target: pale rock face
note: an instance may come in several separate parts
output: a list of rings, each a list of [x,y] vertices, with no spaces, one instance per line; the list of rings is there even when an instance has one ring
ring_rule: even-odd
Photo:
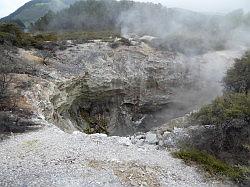
[[[120,135],[133,133],[146,120],[148,112],[157,110],[170,101],[170,88],[168,85],[173,81],[178,83],[180,79],[180,85],[184,85],[184,79],[181,72],[183,72],[185,67],[177,66],[173,63],[174,59],[174,54],[158,51],[143,43],[133,46],[121,46],[116,49],[111,49],[107,43],[99,41],[94,43],[80,44],[69,48],[64,51],[58,51],[56,54],[59,60],[51,60],[51,67],[46,69],[51,79],[43,81],[49,82],[45,88],[41,85],[34,86],[32,91],[26,94],[33,99],[32,103],[36,106],[38,113],[43,113],[47,119],[58,125],[62,129],[68,131],[91,129],[95,129],[96,127],[89,127],[89,121],[94,121],[98,127],[100,120],[107,125],[108,131],[112,134]],[[44,103],[43,107],[40,103]]]
[[[99,41],[95,41],[91,43],[79,44],[70,43],[64,51],[57,50],[55,59],[49,59],[49,63],[48,67],[40,65],[39,68],[41,76],[31,76],[17,75],[18,79],[32,82],[32,86],[22,91],[23,95],[27,100],[27,103],[32,106],[32,111],[37,118],[41,118],[55,124],[63,130],[69,132],[73,132],[77,130],[82,131],[105,133],[107,132],[111,135],[130,135],[136,132],[141,131],[145,132],[156,126],[162,125],[169,120],[185,114],[195,109],[202,104],[206,103],[219,94],[221,90],[219,80],[222,77],[221,73],[216,76],[210,75],[213,70],[209,67],[214,63],[210,58],[215,55],[219,59],[222,69],[230,66],[224,64],[223,59],[230,63],[239,53],[227,51],[208,54],[197,57],[186,57],[180,54],[173,53],[156,49],[141,41],[132,46],[125,46],[121,45],[114,49],[110,47],[110,43]],[[39,57],[36,56],[37,51],[34,50],[30,51],[20,50],[19,53],[21,59],[30,63],[39,64]],[[179,118],[176,123],[183,122]],[[210,78],[215,76],[216,80]],[[232,54],[227,56],[224,54]]]

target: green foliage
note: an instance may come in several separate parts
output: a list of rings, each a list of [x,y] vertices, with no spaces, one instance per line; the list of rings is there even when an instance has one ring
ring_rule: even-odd
[[[244,166],[249,169],[250,146],[250,136],[249,138],[250,130],[250,94],[248,93],[249,87],[249,66],[250,62],[249,53],[247,53],[242,59],[237,59],[233,67],[228,70],[224,80],[225,92],[223,96],[217,98],[210,104],[203,107],[196,113],[192,114],[191,119],[192,123],[197,124],[202,126],[199,132],[192,135],[187,144],[190,150],[176,153],[177,157],[189,161],[193,161],[202,165],[208,171],[213,171],[221,173],[235,180],[243,179],[243,171],[216,160],[215,158],[207,155],[206,153],[213,155],[217,158],[231,164]],[[249,182],[249,178],[245,177],[242,182]],[[198,150],[191,150],[194,148]],[[249,176],[249,171],[247,173]]]
[[[54,18],[55,14],[51,11],[50,11],[42,17],[38,19],[35,23],[35,24],[32,23],[31,25],[31,29],[34,30],[44,31],[48,29],[47,28],[50,22],[52,22]]]
[[[16,25],[14,24],[7,23],[5,24],[0,24],[0,32],[2,32],[6,33],[11,34],[17,37],[20,37],[22,33],[21,29]]]
[[[37,48],[42,49],[45,44],[45,42],[50,41],[54,42],[59,41],[69,40],[73,40],[81,43],[88,42],[91,40],[97,40],[99,39],[103,41],[110,42],[114,42],[115,38],[120,38],[119,43],[119,44],[124,45],[130,45],[130,41],[120,36],[120,34],[115,32],[109,31],[102,31],[96,32],[92,31],[66,32],[62,32],[58,34],[51,33],[41,32],[37,34],[24,33],[17,25],[13,24],[0,24],[0,43],[8,42],[18,47],[33,47]]]
[[[221,97],[216,98],[212,103],[206,106],[201,108],[199,112],[193,114],[192,117],[202,125],[220,125],[226,122],[231,121],[234,119],[242,119],[248,121],[250,120],[250,96],[242,93],[237,93],[233,94],[227,94]]]
[[[69,31],[75,30],[96,31],[110,30],[115,31],[120,30],[117,27],[117,19],[120,15],[122,11],[127,10],[133,6],[134,2],[128,1],[119,1],[111,0],[107,1],[91,0],[85,1],[79,1],[72,5],[68,8],[63,10],[56,13],[49,12],[38,20],[32,25],[32,29],[38,31],[56,31],[60,30]]]
[[[204,169],[211,174],[219,174],[228,177],[233,180],[236,181],[240,181],[244,178],[246,173],[243,170],[236,167],[233,167],[226,163],[219,160],[213,156],[205,152],[194,149],[190,150],[183,150],[176,152],[173,153],[175,157],[182,159],[186,162],[191,163],[189,162],[194,162],[199,165]]]
[[[2,43],[8,42],[15,46],[20,47],[33,47],[42,48],[43,43],[46,41],[55,41],[57,40],[57,36],[55,34],[49,33],[45,33],[36,35],[32,35],[29,33],[25,33],[15,24],[6,23],[4,24],[0,24],[0,43],[4,44]]]
[[[103,41],[113,41],[115,37],[119,37],[121,36],[117,33],[110,31],[101,31],[97,32],[91,31],[85,31],[80,32],[80,31],[78,32],[66,32],[59,34],[58,35],[58,39],[61,40],[71,40],[84,41],[82,42],[86,41],[100,39]]]
[[[250,52],[247,52],[243,58],[239,59],[237,59],[233,67],[228,70],[226,76],[223,81],[224,81],[224,84],[226,91],[238,92],[242,92],[246,93],[249,91],[250,87]]]
[[[9,23],[5,24],[0,24],[0,40],[3,42],[0,43],[3,43],[5,41],[7,41],[13,44],[14,45],[18,46],[22,45],[24,41],[23,42],[24,37],[23,36],[25,35],[21,30],[16,24],[12,24]]]
[[[57,41],[58,39],[58,38],[57,34],[51,33],[44,33],[40,34],[34,35],[33,36],[32,35],[33,39],[39,42],[50,41]]]
[[[241,119],[249,122],[250,114],[250,97],[248,91],[250,88],[250,52],[247,52],[241,59],[237,59],[233,67],[228,70],[224,79],[223,78],[225,90],[230,93],[225,93],[224,96],[216,98],[211,104],[204,107],[200,109],[200,111],[191,116],[202,125],[220,125],[226,122],[231,121],[235,119]]]

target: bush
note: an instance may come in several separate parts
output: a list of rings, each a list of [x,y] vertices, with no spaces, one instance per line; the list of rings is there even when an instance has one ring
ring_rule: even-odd
[[[200,166],[208,172],[213,175],[218,174],[228,177],[233,180],[238,182],[243,180],[246,173],[241,169],[236,167],[233,167],[226,163],[205,152],[194,149],[190,149],[192,150],[183,150],[176,152],[173,153],[175,157],[182,159],[187,163],[194,162]]]
[[[42,48],[43,43],[47,41],[56,41],[58,36],[52,33],[45,33],[36,35],[32,35],[29,33],[24,33],[17,25],[8,23],[9,24],[0,24],[0,44],[9,43],[15,46],[20,47],[31,47]]]
[[[250,96],[248,92],[249,88],[249,77],[250,53],[248,53],[241,59],[237,59],[234,66],[228,70],[224,80],[225,92],[223,96],[217,98],[210,104],[201,108],[198,112],[191,115],[191,122],[200,126],[199,130],[191,134],[191,136],[185,143],[185,145],[188,149],[188,151],[182,151],[174,154],[179,158],[190,161],[196,162],[204,167],[208,171],[212,171],[222,173],[235,180],[244,179],[244,182],[249,183],[249,178],[244,178],[241,171],[226,164],[235,165],[240,165],[249,169],[250,147]],[[213,155],[208,157],[207,153]],[[223,162],[216,160],[218,159],[223,160]]]
[[[240,119],[249,122],[250,118],[250,98],[249,94],[247,95],[241,93],[237,93],[235,94],[227,94],[221,97],[216,98],[212,103],[212,104],[206,106],[200,109],[200,111],[192,115],[193,119],[197,122],[197,121],[202,125],[220,125],[226,122],[228,122],[235,119]]]
[[[205,128],[197,134],[194,134],[191,140],[190,145],[200,150],[204,150],[216,156],[221,159],[234,164],[239,164],[248,165],[248,157],[250,157],[250,151],[248,145],[250,145],[250,136],[249,138],[250,130],[250,96],[243,93],[236,93],[234,94],[228,94],[218,98],[213,101],[212,104],[206,106],[202,108],[199,112],[195,113],[191,116],[193,123],[195,123],[203,126]]]
[[[228,70],[226,76],[223,81],[224,81],[225,90],[227,91],[234,92],[242,92],[247,94],[250,88],[250,52],[247,52],[243,58],[239,59],[237,59],[233,67]]]

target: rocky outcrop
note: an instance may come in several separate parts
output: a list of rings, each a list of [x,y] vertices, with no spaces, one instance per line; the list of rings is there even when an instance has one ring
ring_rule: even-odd
[[[69,122],[78,129],[87,132],[106,132],[112,135],[124,135],[134,133],[140,128],[143,130],[143,123],[149,114],[162,108],[172,100],[171,96],[173,89],[181,87],[190,82],[185,75],[185,66],[182,66],[183,61],[178,61],[173,54],[162,51],[158,51],[150,47],[144,43],[140,43],[133,46],[121,46],[115,49],[111,48],[108,43],[101,42],[97,42],[75,46],[62,52],[58,51],[57,56],[61,58],[57,63],[64,63],[64,67],[75,66],[75,68],[70,67],[73,78],[63,83],[58,86],[58,94],[54,95],[51,99],[54,109],[53,117],[61,127],[68,128]]]
[[[153,127],[163,123],[162,118],[168,120],[182,115],[216,96],[220,91],[219,83],[206,74],[208,74],[208,67],[211,66],[211,61],[205,60],[216,53],[214,53],[192,58],[153,48],[149,45],[139,40],[134,40],[130,46],[124,45],[119,45],[114,48],[111,43],[107,42],[97,41],[81,44],[75,44],[69,41],[64,45],[63,50],[56,50],[55,54],[46,62],[47,66],[43,65],[42,60],[37,50],[26,50],[20,49],[16,55],[21,61],[26,63],[38,70],[35,75],[25,74],[15,74],[16,80],[14,84],[16,88],[25,82],[29,82],[29,86],[24,89],[21,87],[18,88],[20,96],[25,98],[25,106],[28,105],[29,111],[32,111],[32,120],[36,118],[42,120],[51,122],[67,132],[78,130],[88,133],[106,133],[112,135],[125,135],[132,134],[138,131],[147,131]],[[223,56],[223,54],[216,54],[217,58],[226,59],[232,59],[237,55],[233,54],[232,58]],[[214,79],[218,81],[220,75]],[[205,87],[210,83],[210,88]],[[210,94],[213,87],[215,90]],[[223,66],[223,62],[219,65]]]

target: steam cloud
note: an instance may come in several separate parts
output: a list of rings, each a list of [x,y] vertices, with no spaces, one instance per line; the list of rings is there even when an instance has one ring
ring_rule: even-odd
[[[244,46],[250,47],[250,35],[248,34],[250,30],[250,14],[244,14],[243,10],[237,10],[226,15],[208,15],[180,9],[169,9],[163,6],[151,4],[150,6],[147,4],[141,5],[135,4],[130,10],[123,12],[119,18],[118,22],[121,26],[122,35],[128,36],[132,34],[145,35],[151,35],[160,39],[154,42],[159,46],[164,47],[170,50],[175,50],[190,55],[200,54],[209,51],[236,48]]]
[[[98,29],[103,28],[108,24],[112,25],[114,23],[116,27],[120,29],[123,36],[127,37],[140,38],[148,34],[151,39],[149,42],[154,47],[174,52],[189,72],[190,76],[196,86],[175,90],[172,91],[175,92],[174,105],[156,114],[156,118],[166,120],[184,115],[185,113],[208,103],[217,96],[222,94],[222,85],[221,81],[227,68],[232,64],[234,58],[239,58],[250,45],[250,13],[246,14],[241,10],[236,10],[225,15],[207,14],[199,13],[176,8],[168,8],[159,4],[147,3],[134,3],[127,9],[121,11],[111,7],[113,0],[106,0],[104,8],[104,16],[100,15],[95,18],[88,9],[83,7],[84,11],[80,9],[78,14],[71,10],[74,13],[68,14],[75,17],[65,16],[68,12],[62,12],[50,23],[49,27],[63,30],[64,26],[73,30],[84,28]],[[156,123],[148,121],[149,126]]]

